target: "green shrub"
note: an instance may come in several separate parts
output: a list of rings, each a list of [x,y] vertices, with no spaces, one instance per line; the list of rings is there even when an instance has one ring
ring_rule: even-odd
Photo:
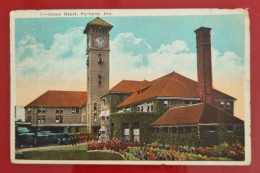
[[[128,160],[140,160],[133,155],[133,154],[125,152],[124,155],[125,159]]]
[[[190,160],[192,161],[205,160],[207,159],[207,157],[205,154],[204,156],[200,154],[196,155],[198,154],[192,154],[192,153],[188,156],[190,156]]]
[[[218,146],[215,145],[212,149],[213,155],[215,157],[228,157],[230,149],[230,148],[229,144],[225,142],[226,143],[223,143]]]

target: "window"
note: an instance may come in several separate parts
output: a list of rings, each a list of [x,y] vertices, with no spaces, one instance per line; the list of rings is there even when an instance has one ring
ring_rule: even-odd
[[[97,103],[94,103],[94,110],[97,110]]]
[[[59,123],[60,121],[59,116],[56,116],[56,123]],[[57,109],[56,112],[57,114]]]
[[[154,108],[152,104],[151,106],[151,112],[155,111],[154,110]]]
[[[97,121],[97,114],[94,114],[94,121]]]
[[[38,117],[37,123],[41,123],[41,117]]]
[[[128,122],[127,124],[126,122],[124,125],[123,123],[123,127],[124,139],[125,141],[129,141],[130,139],[129,126]]]
[[[42,113],[46,113],[47,112],[47,108],[42,108]]]
[[[72,109],[72,113],[78,114],[79,112],[79,108],[77,107],[73,108]]]
[[[63,123],[63,116],[60,116],[60,123]]]
[[[100,85],[102,84],[102,79],[101,75],[98,75],[99,86]]]
[[[147,108],[147,112],[151,111],[150,110],[150,106],[148,104]]]
[[[133,126],[133,134],[134,142],[139,142],[140,140],[139,124],[140,123],[134,123]]]
[[[143,112],[143,106],[141,106],[141,108],[140,112]]]
[[[41,107],[40,109],[39,107],[37,110],[38,113],[41,113],[42,111]]]
[[[167,127],[163,127],[163,131],[164,133],[168,133],[168,128]]]
[[[175,127],[172,128],[172,133],[177,133],[177,128]]]
[[[107,116],[107,120],[109,120],[109,116]]]
[[[226,102],[226,109],[231,109],[231,103],[230,102]]]
[[[190,104],[190,101],[185,100],[184,103],[185,104]]]
[[[56,110],[56,114],[60,114],[58,113],[62,114],[63,113],[63,109],[61,108],[57,108]]]
[[[216,132],[217,130],[217,126],[208,126],[208,132]]]
[[[105,116],[102,116],[102,121],[106,120],[105,119]]]
[[[79,127],[76,127],[75,131],[78,132],[79,132]]]
[[[45,123],[45,116],[43,116],[41,120],[41,123]]]
[[[233,132],[234,130],[234,126],[227,126],[227,132]]]
[[[178,133],[180,134],[184,133],[184,129],[181,127],[179,128],[178,129]]]
[[[102,64],[103,63],[103,59],[101,55],[102,54],[98,54],[98,64]]]
[[[164,107],[167,108],[168,108],[168,101],[164,101]]]
[[[56,123],[63,123],[63,116],[56,116]]]
[[[28,114],[31,114],[32,110],[31,108],[28,108],[27,111]]]
[[[26,122],[31,122],[31,116],[27,116]]]
[[[45,116],[41,116],[43,117],[38,117],[37,123],[40,124],[41,123],[45,123]]]
[[[191,127],[186,127],[185,130],[186,133],[191,133]]]
[[[225,109],[225,102],[224,101],[220,101],[220,107],[221,109]]]

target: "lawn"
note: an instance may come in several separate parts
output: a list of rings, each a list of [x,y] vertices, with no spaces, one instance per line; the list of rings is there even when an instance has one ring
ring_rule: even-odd
[[[63,148],[44,150],[32,151],[28,151],[24,152],[16,153],[16,159],[35,160],[124,160],[122,156],[121,155],[117,153],[103,152],[87,152],[86,147],[87,146],[76,146],[72,147]]]

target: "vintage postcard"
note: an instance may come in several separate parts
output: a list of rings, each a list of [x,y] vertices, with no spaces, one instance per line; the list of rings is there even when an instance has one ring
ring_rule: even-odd
[[[104,10],[37,10],[13,11],[10,15],[11,61],[11,159],[12,163],[31,164],[140,164],[199,165],[249,165],[251,160],[250,115],[250,85],[249,18],[247,9],[174,9]]]

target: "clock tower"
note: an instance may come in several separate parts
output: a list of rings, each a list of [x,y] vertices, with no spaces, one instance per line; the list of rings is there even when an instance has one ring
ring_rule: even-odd
[[[110,31],[113,26],[98,17],[88,23],[83,33],[87,35],[87,51],[86,49],[87,61],[86,63],[87,67],[87,93],[88,91],[87,100],[87,117],[86,122],[87,120],[88,131],[97,134],[101,126],[101,119],[99,116],[101,112],[101,105],[102,103],[101,96],[105,95],[109,88],[109,54],[110,50],[109,43],[109,35]]]

